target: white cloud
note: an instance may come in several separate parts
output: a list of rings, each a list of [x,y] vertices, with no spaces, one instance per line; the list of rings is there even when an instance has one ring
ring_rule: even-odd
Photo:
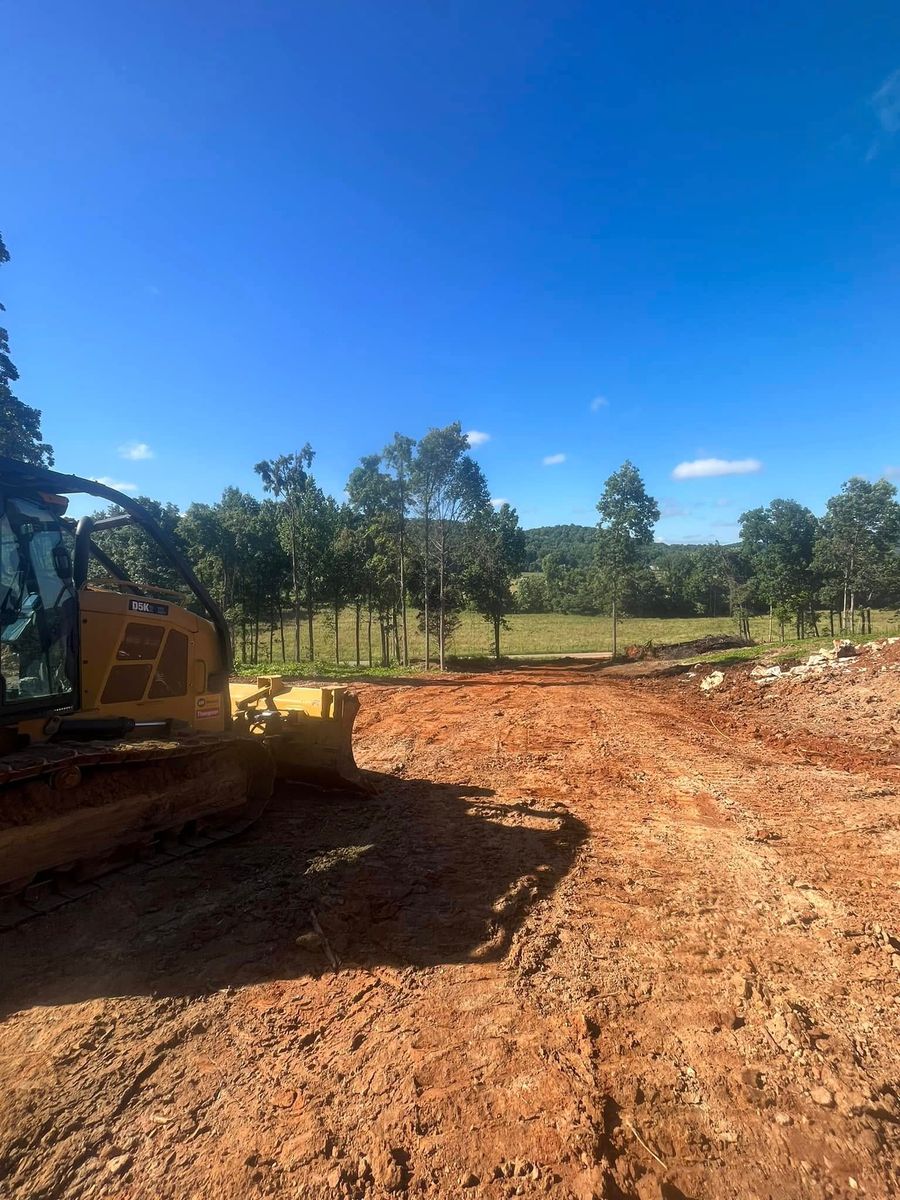
[[[900,478],[900,466],[886,466],[882,474],[884,478],[889,479]]]
[[[892,135],[900,131],[900,68],[888,76],[871,98],[871,103],[880,124],[885,133]]]
[[[705,458],[679,463],[672,472],[672,478],[678,480],[749,474],[759,472],[762,468],[762,464],[759,460],[752,458],[733,460],[727,460],[715,458]]]
[[[122,492],[137,492],[137,484],[127,482],[119,481],[107,476],[101,477],[90,477],[95,481],[109,488]]]
[[[590,411],[595,412],[599,411],[600,409],[609,405],[608,399],[604,395],[595,396],[590,403]]]
[[[490,504],[495,507],[499,508],[506,504],[510,504],[510,502],[507,498],[499,497],[495,497],[490,499]]]
[[[555,453],[545,456],[542,460],[543,466],[550,466],[562,464],[566,461],[566,453]]]
[[[148,444],[140,442],[131,442],[123,445],[118,448],[119,456],[125,459],[133,461],[142,461],[154,458],[154,453]]]
[[[465,435],[469,443],[470,447],[475,448],[482,445],[492,439],[489,433],[477,430],[469,430]]]

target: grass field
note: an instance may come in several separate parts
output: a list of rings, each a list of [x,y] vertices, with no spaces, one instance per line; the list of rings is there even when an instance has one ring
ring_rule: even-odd
[[[552,614],[516,614],[509,618],[510,629],[502,634],[501,651],[506,656],[599,652],[611,650],[611,619],[604,617]],[[354,614],[349,609],[340,615],[340,664],[335,663],[333,629],[323,616],[316,617],[316,664],[310,663],[303,625],[299,656],[294,641],[292,628],[286,628],[285,663],[280,656],[280,637],[276,634],[272,669],[293,673],[321,673],[322,667],[330,667],[332,674],[356,672]],[[710,634],[732,634],[735,628],[730,616],[715,618],[625,618],[619,625],[619,649],[632,642],[665,644],[691,640]],[[465,612],[448,652],[455,658],[484,658],[492,655],[492,634],[489,624],[474,613]],[[900,634],[900,616],[894,611],[873,612],[873,633],[885,636]],[[768,619],[751,617],[751,632],[755,642],[767,642]],[[414,662],[424,656],[423,639],[410,624],[410,654]],[[365,620],[361,632],[361,665],[369,668]],[[269,664],[266,660],[240,668],[248,673],[265,673]],[[373,632],[375,664],[379,660],[377,627]],[[396,667],[386,670],[373,666],[372,673],[397,674]],[[261,651],[267,656],[268,636],[261,640]],[[819,630],[827,633],[827,623]]]

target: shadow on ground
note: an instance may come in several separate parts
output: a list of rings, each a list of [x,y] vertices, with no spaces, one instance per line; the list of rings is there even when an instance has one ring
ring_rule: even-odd
[[[331,948],[345,966],[423,966],[499,959],[533,903],[551,892],[569,868],[585,835],[585,826],[564,809],[496,801],[488,790],[371,774],[374,792],[367,798],[283,786],[259,822],[240,837],[144,873],[110,877],[96,894],[1,935],[4,971],[0,983],[0,1016],[33,1005],[57,1005],[113,995],[190,996],[276,978],[289,978],[331,970],[321,948],[307,938],[314,909]]]

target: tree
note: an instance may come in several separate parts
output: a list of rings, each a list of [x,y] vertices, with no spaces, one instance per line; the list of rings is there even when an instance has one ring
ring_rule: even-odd
[[[403,650],[403,665],[409,666],[407,614],[406,561],[406,528],[412,475],[414,440],[396,432],[393,441],[383,450],[383,460],[394,474],[393,499],[397,517],[397,533],[399,577],[398,582],[402,620]]]
[[[617,655],[617,627],[620,597],[639,564],[639,548],[653,543],[653,524],[661,517],[657,501],[647,494],[640,473],[630,461],[626,460],[621,467],[608,478],[597,507],[600,518],[598,524],[597,559],[601,585],[611,601],[612,623],[612,657]]]
[[[417,452],[412,464],[411,483],[413,506],[421,524],[421,574],[420,593],[422,597],[422,605],[425,646],[425,666],[426,672],[430,667],[431,624],[429,618],[431,580],[429,555],[434,496],[436,487],[438,464],[436,455],[429,453],[426,442],[426,454],[421,453],[424,439],[418,443]],[[432,430],[430,435],[435,435],[440,431]]]
[[[858,601],[863,600],[863,620],[866,624],[866,612],[881,584],[890,578],[896,570],[900,535],[900,507],[896,500],[897,489],[884,478],[873,482],[855,476],[842,486],[840,494],[827,502],[826,513],[821,522],[821,533],[815,548],[815,561],[828,586],[839,589],[841,597],[841,624],[844,634],[855,632]]]
[[[550,605],[547,590],[546,580],[542,572],[528,572],[520,575],[515,582],[514,591],[517,611],[528,613],[544,613],[550,611]]]
[[[322,562],[321,575],[322,598],[328,603],[330,611],[329,619],[333,627],[335,662],[340,664],[340,613],[344,606],[355,599],[357,592],[355,557],[359,549],[355,534],[355,517],[349,505],[338,506],[332,497],[326,497],[324,512],[328,535]]]
[[[392,629],[396,645],[396,615],[399,598],[398,568],[400,557],[398,552],[397,481],[381,470],[382,455],[374,454],[363,457],[351,474],[347,484],[347,493],[353,510],[360,520],[355,541],[362,551],[361,576],[368,609],[368,637],[370,666],[372,661],[372,614],[374,606],[378,613],[381,642],[381,662],[387,666],[390,656],[390,641]]]
[[[772,620],[777,611],[782,616],[795,615],[797,638],[804,637],[807,618],[811,616],[815,624],[816,579],[813,569],[814,548],[818,529],[817,519],[809,509],[792,500],[775,499],[768,506],[750,510],[740,516],[741,544],[752,566],[757,590],[768,606],[770,615],[770,640],[772,635]],[[784,637],[784,621],[780,635]]]
[[[295,614],[296,653],[300,657],[300,629],[301,587],[304,594],[308,628],[309,658],[314,661],[314,617],[317,574],[327,548],[327,531],[324,527],[325,497],[309,471],[316,453],[307,442],[298,453],[260,462],[254,468],[263,481],[264,489],[283,501],[285,516],[285,539],[290,553]]]
[[[750,643],[751,639],[749,621],[749,599],[753,586],[753,570],[751,561],[741,547],[717,547],[720,560],[722,575],[727,585],[730,611],[735,621],[739,637]]]
[[[468,563],[465,574],[465,588],[470,600],[485,619],[493,625],[495,659],[500,659],[500,629],[509,627],[505,617],[516,606],[512,590],[512,580],[520,571],[525,558],[525,536],[519,526],[517,512],[505,503],[497,510],[480,510],[473,518],[468,536]]]
[[[468,453],[468,441],[458,421],[446,427],[431,429],[419,442],[413,473],[420,504],[425,520],[424,618],[426,642],[426,669],[428,664],[429,620],[428,612],[430,583],[429,557],[433,560],[437,575],[439,669],[445,669],[446,618],[449,611],[448,596],[453,551],[458,540],[459,527],[489,506],[487,484],[481,469]]]
[[[38,409],[28,406],[14,395],[11,385],[19,379],[18,372],[10,357],[10,350],[7,330],[0,325],[0,454],[36,465],[52,466],[54,461],[52,447],[41,440],[41,413]],[[10,256],[0,234],[0,265],[8,263]],[[0,302],[0,313],[5,312],[5,306]]]
[[[94,532],[94,540],[133,583],[153,585],[179,593],[185,588],[183,582],[158,544],[137,524],[129,523],[115,529],[103,530]],[[147,510],[157,525],[170,536],[176,536],[180,518],[179,507],[173,503],[163,503],[146,496],[139,496],[136,501]],[[95,520],[123,515],[124,511],[115,504],[92,514]],[[106,569],[94,560],[91,571],[95,578],[107,575]]]

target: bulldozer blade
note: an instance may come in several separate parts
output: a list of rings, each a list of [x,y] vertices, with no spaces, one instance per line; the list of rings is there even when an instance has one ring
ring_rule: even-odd
[[[277,677],[260,677],[256,684],[231,683],[231,699],[236,715],[253,703],[270,712],[277,712],[281,718],[276,727],[266,723],[264,738],[275,762],[277,778],[329,788],[366,790],[364,778],[355,762],[353,752],[353,724],[360,706],[356,695],[343,686],[323,687],[288,686]]]

